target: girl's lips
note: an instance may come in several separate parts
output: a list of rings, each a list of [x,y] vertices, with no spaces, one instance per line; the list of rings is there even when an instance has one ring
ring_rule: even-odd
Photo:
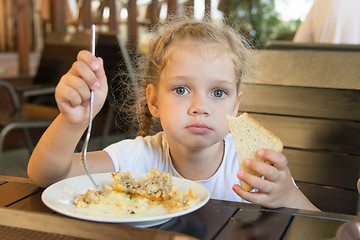
[[[205,134],[210,132],[211,130],[207,125],[201,124],[194,124],[190,125],[186,127],[188,131],[190,131],[192,133],[201,134]]]

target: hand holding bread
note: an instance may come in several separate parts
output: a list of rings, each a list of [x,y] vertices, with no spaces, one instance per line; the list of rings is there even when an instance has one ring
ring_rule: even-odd
[[[245,159],[253,159],[270,164],[270,162],[257,156],[257,151],[262,148],[270,149],[279,152],[281,152],[283,148],[283,144],[279,138],[266,129],[259,123],[247,113],[243,113],[243,114],[237,117],[227,116],[228,125],[233,138],[236,150],[240,163],[241,169],[253,175],[261,177],[261,175],[251,170],[247,169],[244,165]],[[243,181],[242,186],[245,191],[250,191],[254,188]]]

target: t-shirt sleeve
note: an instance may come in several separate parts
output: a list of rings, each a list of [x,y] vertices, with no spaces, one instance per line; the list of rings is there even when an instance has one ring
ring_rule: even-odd
[[[163,169],[162,153],[161,146],[161,137],[160,135],[156,137],[138,137],[134,139],[129,139],[120,141],[116,143],[110,145],[103,150],[108,153],[112,161],[116,172],[120,171],[141,172],[150,172],[151,168],[158,168],[159,170]]]
[[[104,149],[108,154],[112,160],[116,172],[121,171],[125,171],[138,172],[142,170],[141,167],[144,164],[138,163],[139,159],[144,159],[142,152],[146,147],[144,141],[143,137],[139,137],[135,139],[129,139],[120,141],[116,143],[110,145]]]

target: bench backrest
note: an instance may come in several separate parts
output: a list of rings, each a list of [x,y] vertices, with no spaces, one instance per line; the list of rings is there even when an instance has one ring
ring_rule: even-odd
[[[354,44],[345,44],[325,43],[303,42],[293,42],[292,40],[286,41],[288,40],[275,40],[268,43],[266,48],[272,50],[307,50],[328,51],[349,51],[353,52],[356,51],[360,51],[360,45]]]
[[[66,33],[57,32],[53,32],[46,35],[45,37],[44,46],[42,51],[40,60],[36,74],[33,81],[34,84],[57,84],[63,74],[65,74],[76,60],[77,54],[80,50],[90,50],[91,46],[91,34],[86,32]]]
[[[358,194],[355,187],[360,174],[360,70],[358,66],[360,62],[360,52],[295,51],[267,50],[258,50],[259,63],[257,67],[259,74],[256,78],[249,79],[245,78],[242,84],[243,97],[240,106],[240,112],[246,111],[281,139],[284,144],[284,153],[287,157],[292,175],[300,188],[309,198],[313,203],[325,211],[358,214]]]

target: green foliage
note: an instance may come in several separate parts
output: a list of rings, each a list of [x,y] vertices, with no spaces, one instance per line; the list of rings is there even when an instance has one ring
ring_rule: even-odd
[[[227,22],[233,26],[233,27],[247,36],[253,45],[258,48],[265,48],[267,42],[278,39],[285,35],[294,34],[300,23],[300,20],[286,22],[279,19],[279,15],[275,9],[275,0],[221,0],[218,7],[220,11],[222,11]]]

